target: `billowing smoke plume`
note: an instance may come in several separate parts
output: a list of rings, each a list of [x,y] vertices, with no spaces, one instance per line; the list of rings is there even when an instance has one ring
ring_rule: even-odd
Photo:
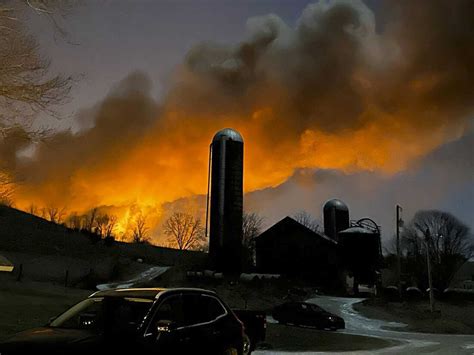
[[[307,168],[336,169],[347,173],[364,170],[390,175],[408,167],[410,162],[428,153],[445,142],[463,136],[474,107],[474,2],[467,1],[399,1],[387,4],[387,17],[383,23],[377,23],[372,11],[359,1],[320,1],[307,6],[296,25],[291,27],[275,14],[249,19],[247,39],[235,46],[203,43],[191,50],[175,75],[172,85],[161,103],[154,102],[149,95],[149,81],[142,75],[136,73],[127,78],[97,107],[82,112],[77,118],[85,128],[77,133],[59,132],[38,147],[31,158],[18,158],[17,149],[25,148],[22,144],[12,145],[4,140],[0,153],[22,182],[17,191],[18,204],[62,204],[73,210],[86,210],[98,205],[116,206],[139,205],[156,207],[179,198],[205,193],[209,143],[215,130],[230,126],[240,131],[245,138],[245,187],[247,191],[278,185],[292,175],[296,169]]]
[[[305,210],[322,222],[322,208],[325,201],[335,197],[343,198],[350,208],[350,219],[356,220],[365,217],[370,217],[382,225],[382,235],[386,241],[395,234],[395,206],[399,203],[403,208],[402,218],[408,222],[417,210],[437,208],[451,212],[473,228],[472,213],[474,206],[474,162],[471,155],[474,150],[474,131],[455,142],[448,143],[412,163],[409,170],[388,176],[376,172],[360,171],[347,173],[335,170],[315,169],[300,169],[281,185],[248,193],[245,200],[246,208],[253,211],[258,211],[264,215],[267,225],[271,225],[287,215],[292,215],[298,211]]]

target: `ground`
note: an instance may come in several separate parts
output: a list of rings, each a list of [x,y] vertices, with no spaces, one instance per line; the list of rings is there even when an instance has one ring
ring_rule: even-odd
[[[49,284],[30,282],[2,282],[0,285],[0,302],[1,306],[0,327],[0,339],[19,331],[47,324],[50,318],[57,315],[87,296],[92,292],[78,289],[66,288]]]
[[[430,313],[428,300],[416,302],[403,303],[397,302],[388,302],[381,299],[369,299],[354,305],[354,309],[369,318],[375,318],[403,323],[407,325],[403,330],[425,333],[456,334],[474,334],[474,303],[466,301],[462,302],[446,302],[436,301],[435,306],[435,313]]]
[[[397,344],[397,342],[373,337],[369,337],[350,334],[346,334],[342,332],[321,331],[309,328],[282,325],[274,323],[269,323],[267,329],[267,335],[265,343],[259,345],[259,349],[258,353],[265,351],[265,353],[272,352],[278,353],[284,351],[292,352],[299,351],[309,352],[308,351],[330,352],[339,351],[337,352],[350,351],[373,350],[388,347]]]

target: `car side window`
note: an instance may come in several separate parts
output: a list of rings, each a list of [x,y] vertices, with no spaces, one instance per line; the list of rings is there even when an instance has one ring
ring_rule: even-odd
[[[156,325],[160,321],[170,321],[174,323],[178,326],[183,326],[185,317],[184,316],[183,304],[182,299],[180,295],[175,295],[166,298],[158,307],[155,313],[153,320],[153,324]]]
[[[210,322],[215,320],[226,313],[225,309],[218,300],[214,297],[205,295],[197,294],[185,294],[183,297],[184,321],[183,323],[188,326],[200,324]]]
[[[205,311],[201,319],[205,322],[207,322],[215,320],[220,317],[226,314],[227,311],[225,309],[222,305],[215,297],[203,295],[202,297],[201,295],[201,300],[202,306]]]
[[[222,305],[215,297],[198,294],[183,294],[168,297],[159,305],[153,318],[152,325],[153,329],[161,321],[168,321],[172,322],[178,327],[190,326],[213,321],[221,316],[226,314],[226,310]]]

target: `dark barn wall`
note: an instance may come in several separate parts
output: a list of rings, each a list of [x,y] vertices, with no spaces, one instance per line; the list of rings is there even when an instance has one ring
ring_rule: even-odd
[[[212,155],[211,178],[210,217],[210,246],[209,250],[211,265],[215,270],[231,273],[237,273],[241,271],[242,233],[243,195],[243,142],[240,135],[235,131],[227,129],[217,133],[211,146]]]
[[[338,283],[339,279],[339,272],[338,247],[336,243],[328,240],[298,223],[291,218],[287,217],[260,235],[256,240],[257,267],[260,272],[281,274],[294,278],[301,278],[323,286],[328,286]]]

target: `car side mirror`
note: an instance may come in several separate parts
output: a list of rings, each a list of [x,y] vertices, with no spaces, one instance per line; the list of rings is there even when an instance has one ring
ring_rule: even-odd
[[[170,320],[160,320],[156,325],[156,326],[157,333],[169,333],[175,330],[177,327],[176,323]]]

